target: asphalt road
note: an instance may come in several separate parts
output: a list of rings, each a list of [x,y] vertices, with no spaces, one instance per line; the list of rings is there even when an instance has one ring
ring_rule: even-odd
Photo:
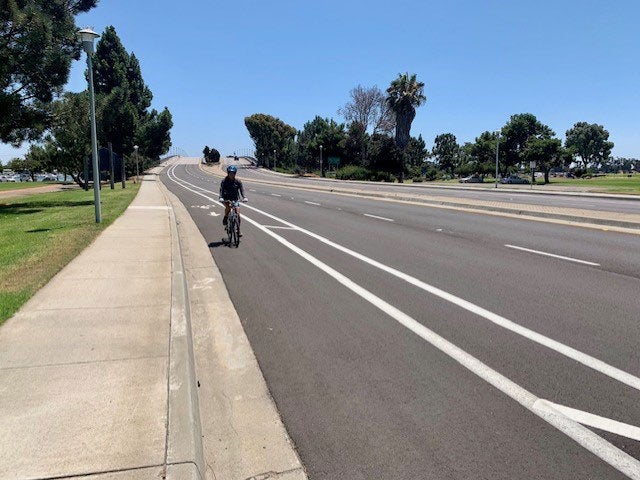
[[[294,182],[304,185],[339,185],[342,189],[346,188],[363,189],[370,191],[419,194],[489,201],[496,201],[558,207],[580,208],[581,209],[636,214],[640,213],[640,196],[637,200],[624,199],[600,198],[596,196],[586,196],[562,195],[555,192],[548,194],[529,192],[527,186],[500,185],[498,189],[471,187],[459,185],[463,188],[446,188],[430,186],[426,184],[407,184],[403,185],[382,183],[376,184],[369,183],[365,184],[338,182],[332,179],[310,178],[287,178],[265,169],[247,168],[247,162],[241,161],[237,163],[242,167],[241,173],[244,178],[269,181],[280,181]],[[509,188],[513,191],[503,191]],[[543,187],[535,186],[538,190]]]
[[[412,206],[255,184],[244,177],[250,204],[243,209],[243,238],[238,250],[222,244],[221,206],[216,203],[219,181],[192,164],[169,167],[161,179],[183,201],[210,246],[284,422],[311,479],[515,479],[599,479],[640,478],[640,355],[637,345],[640,338],[640,236],[621,234],[418,206]]]

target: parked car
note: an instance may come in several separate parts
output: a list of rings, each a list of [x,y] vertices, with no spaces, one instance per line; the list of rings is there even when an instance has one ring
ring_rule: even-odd
[[[459,181],[461,183],[483,183],[483,178],[477,175],[471,175],[473,176],[469,176],[462,178],[460,178]]]
[[[510,175],[502,178],[501,181],[502,184],[529,184],[530,182],[528,179],[520,177],[516,175]]]

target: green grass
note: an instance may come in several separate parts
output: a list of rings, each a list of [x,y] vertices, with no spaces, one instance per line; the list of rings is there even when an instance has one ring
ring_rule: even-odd
[[[37,194],[0,201],[0,324],[13,315],[29,298],[87,246],[103,230],[122,214],[137,193],[139,185],[128,183],[126,190],[102,188],[102,224],[95,224],[93,191],[80,190]]]
[[[598,192],[640,194],[640,175],[634,175],[630,177],[622,174],[609,174],[602,177],[597,177],[576,179],[560,178],[550,178],[550,185],[565,185],[579,187],[588,187],[589,191]]]
[[[17,183],[9,182],[0,183],[0,192],[14,190],[31,188],[42,187],[50,185],[55,185],[59,183],[55,182],[15,182]]]

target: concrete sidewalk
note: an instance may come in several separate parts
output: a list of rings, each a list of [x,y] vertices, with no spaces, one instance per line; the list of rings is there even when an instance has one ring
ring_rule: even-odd
[[[160,183],[160,167],[145,177],[137,197],[123,214],[0,328],[0,480],[35,480],[74,478],[105,480],[230,480],[261,479],[306,480],[306,475],[281,420],[209,248],[184,206]]]
[[[46,479],[88,475],[97,479],[205,478],[198,471],[197,435],[199,426],[189,393],[189,363],[184,350],[186,343],[180,337],[179,317],[185,305],[176,304],[175,279],[176,251],[172,234],[172,213],[154,175],[147,175],[132,205],[88,247],[45,286],[12,318],[0,330],[0,479]]]

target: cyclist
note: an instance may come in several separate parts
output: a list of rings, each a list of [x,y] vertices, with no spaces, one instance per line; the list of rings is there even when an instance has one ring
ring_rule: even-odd
[[[236,178],[237,169],[237,165],[231,165],[227,167],[227,175],[220,184],[219,201],[224,203],[225,207],[225,213],[223,219],[223,225],[227,225],[229,214],[231,210],[231,202],[240,200],[241,198],[244,203],[248,201],[244,194],[242,182]],[[240,219],[238,210],[238,220]]]

